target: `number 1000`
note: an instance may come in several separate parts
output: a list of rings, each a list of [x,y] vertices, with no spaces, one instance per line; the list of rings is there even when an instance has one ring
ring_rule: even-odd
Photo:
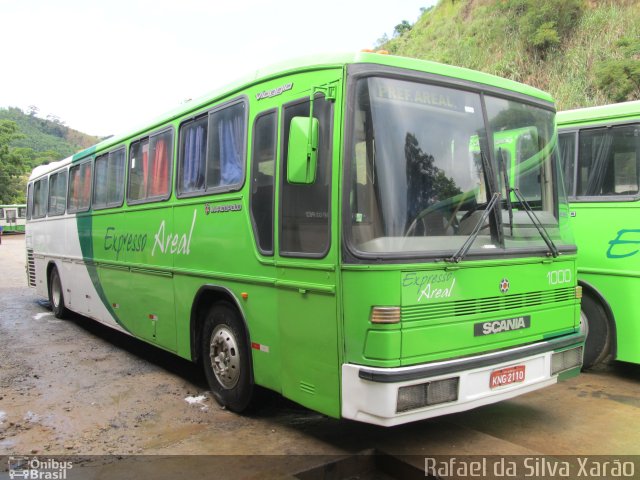
[[[572,272],[568,269],[561,270],[551,271],[547,273],[548,281],[550,285],[554,285],[568,283],[572,282]]]

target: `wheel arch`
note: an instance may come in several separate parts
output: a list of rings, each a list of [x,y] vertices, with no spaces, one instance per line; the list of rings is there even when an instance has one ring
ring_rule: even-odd
[[[244,311],[237,297],[231,290],[224,286],[207,284],[200,287],[194,298],[191,309],[190,322],[190,351],[192,361],[197,362],[200,358],[200,347],[202,326],[204,319],[204,315],[214,304],[225,301],[234,306],[238,313],[241,322],[244,328],[245,340],[248,348],[250,349],[250,334]]]
[[[49,285],[51,273],[54,268],[57,269],[59,277],[60,277],[61,287],[64,290],[62,272],[60,265],[54,259],[50,259],[47,264],[46,269],[46,277],[45,277],[47,289],[47,294],[49,291]]]
[[[54,260],[49,260],[49,261],[46,268],[46,280],[48,285],[48,283],[50,278],[51,272],[55,267],[58,271],[60,274],[60,269]]]
[[[607,320],[609,324],[611,335],[611,342],[610,353],[614,359],[617,357],[617,331],[616,327],[615,316],[608,301],[605,298],[595,286],[583,280],[579,280],[578,283],[583,289],[583,295],[589,295],[594,300],[600,303],[607,317]]]

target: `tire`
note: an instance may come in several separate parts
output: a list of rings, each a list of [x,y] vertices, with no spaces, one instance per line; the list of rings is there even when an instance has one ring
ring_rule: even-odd
[[[584,352],[583,365],[583,369],[588,369],[603,361],[607,357],[610,352],[611,344],[611,330],[607,316],[604,309],[600,303],[588,295],[584,295],[582,299],[581,310],[581,328],[587,335]]]
[[[49,276],[48,289],[49,301],[53,312],[56,318],[62,319],[67,317],[69,312],[65,305],[62,283],[60,277],[57,267],[54,266],[50,272]]]
[[[218,303],[211,308],[205,318],[202,334],[201,352],[205,374],[214,398],[222,406],[234,412],[241,412],[246,410],[251,403],[254,392],[254,388],[251,359],[246,332],[236,309],[228,303]]]

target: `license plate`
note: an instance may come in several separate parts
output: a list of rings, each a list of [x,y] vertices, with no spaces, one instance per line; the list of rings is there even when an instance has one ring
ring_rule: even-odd
[[[509,367],[493,371],[490,376],[490,387],[491,389],[525,381],[525,365],[519,365],[517,366]]]

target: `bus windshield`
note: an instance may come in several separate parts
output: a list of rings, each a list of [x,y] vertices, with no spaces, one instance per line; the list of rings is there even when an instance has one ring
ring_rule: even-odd
[[[568,245],[573,241],[566,225],[568,213],[567,202],[559,175],[553,111],[510,99],[505,99],[475,92],[390,78],[367,77],[357,80],[350,151],[349,194],[350,216],[349,243],[355,251],[363,254],[429,256],[444,258],[461,247],[473,231],[480,228],[469,254],[495,253],[504,249],[546,250],[547,246],[522,203],[525,199],[540,223],[558,245]],[[496,192],[500,198],[494,213],[483,215],[485,209]]]

